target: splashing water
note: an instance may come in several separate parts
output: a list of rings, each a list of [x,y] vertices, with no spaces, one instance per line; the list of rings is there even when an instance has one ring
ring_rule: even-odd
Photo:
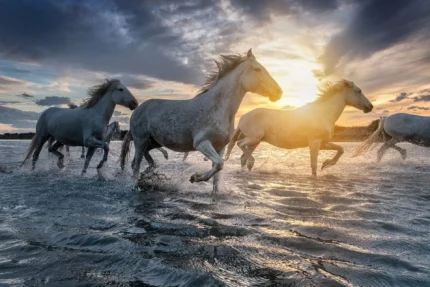
[[[381,164],[375,165],[375,153],[359,158],[349,158],[356,143],[342,143],[346,152],[337,165],[323,172],[314,180],[310,175],[309,151],[305,149],[286,151],[263,145],[255,153],[255,170],[250,173],[241,171],[237,148],[222,173],[222,197],[214,203],[211,199],[212,182],[192,184],[188,180],[194,172],[208,169],[211,165],[198,153],[191,153],[186,162],[182,162],[182,154],[170,152],[168,162],[156,151],[151,152],[159,166],[156,172],[167,176],[150,182],[151,190],[137,191],[129,169],[125,175],[120,175],[118,159],[119,142],[111,142],[111,155],[105,167],[97,173],[95,168],[102,155],[97,152],[86,176],[80,176],[83,161],[79,158],[80,148],[72,148],[64,170],[59,171],[55,164],[56,158],[43,151],[35,171],[30,173],[28,166],[20,170],[15,169],[28,145],[29,141],[0,141],[0,166],[13,173],[0,173],[0,285],[30,285],[75,286],[81,284],[91,285],[137,286],[428,286],[430,282],[430,248],[428,244],[430,217],[429,166],[430,150],[405,144],[410,157],[404,162],[395,151],[389,151]],[[323,150],[320,154],[320,163],[334,155]]]

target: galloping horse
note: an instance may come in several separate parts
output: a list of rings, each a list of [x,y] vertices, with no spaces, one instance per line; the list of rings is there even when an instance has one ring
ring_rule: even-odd
[[[44,143],[52,137],[56,140],[55,144],[49,148],[49,151],[58,157],[58,167],[63,168],[63,163],[64,155],[56,150],[64,145],[77,146],[84,146],[88,147],[86,158],[82,172],[84,174],[94,153],[97,148],[104,148],[104,153],[103,158],[97,166],[98,169],[102,167],[108,156],[109,146],[103,139],[105,135],[106,127],[110,120],[117,104],[127,107],[133,110],[138,106],[138,102],[125,86],[121,84],[119,80],[107,80],[105,83],[90,89],[88,93],[90,97],[83,106],[75,109],[71,109],[54,107],[49,108],[42,113],[36,125],[36,133],[32,140],[27,154],[21,166],[33,155],[32,168],[33,170]]]
[[[369,100],[364,96],[360,88],[354,85],[354,83],[346,80],[343,80],[336,83],[331,82],[327,83],[325,87],[320,89],[320,94],[318,99],[311,103],[299,108],[292,110],[256,109],[242,116],[239,122],[238,126],[228,147],[225,159],[227,161],[236,141],[243,152],[241,159],[241,164],[243,168],[246,164],[249,171],[252,169],[255,160],[252,154],[261,141],[263,141],[280,148],[289,149],[295,149],[309,146],[310,150],[311,160],[312,175],[316,176],[317,172],[317,167],[318,153],[320,149],[327,150],[337,150],[337,153],[333,159],[327,160],[323,163],[322,169],[336,164],[343,153],[343,148],[330,142],[333,132],[335,123],[338,119],[347,105],[352,106],[367,113],[371,111],[373,107]]]
[[[198,150],[212,162],[212,169],[202,174],[196,173],[191,176],[190,182],[208,181],[214,174],[213,193],[218,192],[219,172],[223,167],[223,151],[233,132],[235,115],[247,91],[267,97],[272,101],[279,100],[282,94],[282,90],[277,83],[249,50],[246,55],[222,55],[219,61],[215,61],[219,70],[211,73],[198,95],[191,99],[185,100],[171,100],[153,99],[146,101],[135,110],[130,119],[130,130],[126,135],[123,142],[121,154],[121,167],[124,168],[131,140],[134,140],[135,153],[132,165],[134,175],[138,175],[143,155],[149,164],[149,168],[155,168],[155,163],[148,151],[163,146],[178,152],[186,152]]]
[[[380,119],[378,127],[376,131],[354,151],[353,158],[366,152],[379,138],[382,134],[385,143],[380,148],[377,153],[377,162],[380,162],[386,151],[390,148],[397,150],[401,155],[403,160],[405,160],[407,156],[406,150],[395,145],[401,142],[408,142],[419,146],[430,147],[430,117],[402,113],[398,113],[385,118],[383,117]]]
[[[115,132],[120,132],[120,127],[119,122],[115,121],[113,122],[112,122],[107,126],[105,135],[103,139],[103,141],[109,144]],[[52,136],[48,141],[47,149],[48,148],[49,149],[52,145],[55,140]],[[80,156],[83,160],[85,157],[85,148],[86,147],[82,146],[81,156]],[[70,146],[66,145],[66,150],[69,156],[70,156],[70,152],[69,147]],[[69,107],[72,108],[78,107],[70,103]]]

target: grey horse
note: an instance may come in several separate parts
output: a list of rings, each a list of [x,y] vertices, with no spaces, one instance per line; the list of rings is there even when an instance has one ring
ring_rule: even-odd
[[[103,141],[109,144],[114,134],[115,133],[119,133],[120,131],[120,127],[119,122],[115,121],[108,124],[108,125],[106,129],[106,133],[104,137]],[[55,140],[52,136],[48,142],[47,148],[49,149],[52,145]],[[86,147],[82,146],[81,154],[81,158],[84,159],[85,157],[85,148]],[[70,156],[70,152],[69,147],[70,146],[66,145],[66,150],[69,156]],[[70,104],[69,107],[74,108],[78,106]]]
[[[130,119],[130,130],[126,135],[123,141],[121,153],[121,168],[124,168],[131,140],[134,140],[135,152],[132,166],[135,177],[139,172],[143,156],[149,164],[148,170],[154,168],[155,163],[148,151],[163,146],[178,152],[199,151],[212,162],[212,169],[202,174],[196,172],[190,179],[191,183],[209,180],[214,174],[213,193],[218,192],[219,172],[223,167],[223,152],[230,139],[234,129],[234,119],[244,96],[248,91],[267,97],[272,101],[278,101],[282,94],[282,90],[276,81],[272,78],[268,72],[256,59],[250,49],[246,55],[222,55],[219,61],[215,61],[219,70],[211,73],[197,96],[187,100],[174,100],[152,99],[141,104],[133,113]]]
[[[106,127],[110,120],[117,104],[127,107],[133,110],[138,106],[138,102],[126,87],[118,80],[108,80],[102,84],[89,89],[88,93],[90,97],[83,106],[73,109],[53,107],[49,108],[42,113],[36,125],[36,133],[32,140],[26,156],[21,166],[33,155],[32,169],[34,169],[44,143],[52,137],[57,141],[48,150],[58,157],[58,167],[63,168],[63,163],[64,155],[57,150],[63,145],[76,146],[84,146],[88,147],[86,158],[82,172],[84,174],[94,153],[97,148],[103,148],[104,152],[103,158],[98,165],[97,169],[101,168],[107,159],[109,150],[109,145],[103,141],[106,131]]]
[[[366,152],[371,148],[373,144],[377,143],[382,134],[383,140],[383,144],[377,152],[377,162],[381,161],[383,156],[387,150],[391,148],[398,151],[404,161],[407,157],[407,153],[406,150],[396,145],[397,143],[406,142],[425,147],[430,147],[430,117],[426,116],[422,116],[404,113],[398,113],[385,117],[381,117],[379,123],[377,130],[365,141],[354,150],[353,158]]]

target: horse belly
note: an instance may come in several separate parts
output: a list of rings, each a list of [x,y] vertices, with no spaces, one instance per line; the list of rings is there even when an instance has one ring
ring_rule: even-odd
[[[294,136],[276,135],[273,135],[269,136],[265,136],[262,140],[270,144],[279,148],[286,149],[294,149],[306,147],[308,146],[308,138],[305,136]]]

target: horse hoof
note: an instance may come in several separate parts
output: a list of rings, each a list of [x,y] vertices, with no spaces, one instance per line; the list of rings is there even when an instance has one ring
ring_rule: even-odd
[[[190,179],[191,184],[192,183],[200,181],[199,178],[200,178],[200,174],[196,173],[192,175]]]
[[[330,161],[330,160],[326,160],[322,165],[321,170],[323,170],[329,167],[334,165],[335,164]]]

